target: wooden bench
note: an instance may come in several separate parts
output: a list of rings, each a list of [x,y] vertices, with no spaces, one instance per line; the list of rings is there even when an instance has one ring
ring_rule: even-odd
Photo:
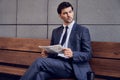
[[[46,39],[40,39],[22,38],[8,38],[0,37],[0,73],[4,73],[9,74],[22,76],[23,74],[28,68],[36,58],[45,57],[45,56],[41,54],[40,55],[41,51],[38,47],[40,45],[45,46],[50,44],[50,40]],[[104,78],[120,78],[120,43],[116,42],[92,42],[93,53],[93,57],[91,61],[90,60],[90,64],[92,68],[95,73],[95,76],[98,77],[94,79],[97,80],[107,80]],[[73,79],[56,79],[59,80],[75,80]],[[54,80],[56,80],[55,78]]]

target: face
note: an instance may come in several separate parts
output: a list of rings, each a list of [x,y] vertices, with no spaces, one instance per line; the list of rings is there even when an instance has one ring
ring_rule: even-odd
[[[66,25],[70,24],[73,20],[74,13],[71,7],[67,7],[69,8],[62,9],[61,14],[59,14],[60,18],[63,20],[65,25]]]

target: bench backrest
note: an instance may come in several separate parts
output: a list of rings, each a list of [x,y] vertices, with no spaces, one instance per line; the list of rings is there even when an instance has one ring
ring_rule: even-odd
[[[29,66],[36,58],[41,57],[40,51],[41,52],[40,48],[38,47],[39,45],[43,46],[50,45],[50,40],[46,39],[39,39],[23,38],[8,38],[0,37],[0,63],[16,64],[19,65],[25,65]]]
[[[120,79],[120,43],[118,42],[92,42],[93,54],[93,59],[91,61],[91,65],[94,72],[95,70],[95,74],[99,75],[108,76],[108,75],[112,77],[119,77]]]
[[[40,45],[44,46],[46,45],[50,45],[50,40],[46,39],[39,39],[23,38],[6,38],[0,37],[0,64],[10,64],[23,65],[27,66],[31,65],[31,64],[36,58],[41,57],[42,57],[41,54],[38,54],[42,51],[37,47]],[[92,42],[93,54],[93,58],[90,62],[92,68],[96,75],[110,76],[115,77],[120,77],[120,43],[118,42],[94,42],[96,41]]]

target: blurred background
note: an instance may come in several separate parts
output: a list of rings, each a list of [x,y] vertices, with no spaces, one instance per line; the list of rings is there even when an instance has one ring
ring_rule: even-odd
[[[80,24],[89,28],[92,41],[100,41],[119,42],[120,40],[120,0],[0,0],[0,37],[10,37],[29,38],[39,38],[50,39],[53,28],[58,27],[62,24],[62,22],[57,13],[57,8],[58,4],[63,1],[67,1],[71,3],[74,7],[75,15],[75,21],[79,24]]]

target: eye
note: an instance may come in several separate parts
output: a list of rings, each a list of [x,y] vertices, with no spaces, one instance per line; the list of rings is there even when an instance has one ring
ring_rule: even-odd
[[[68,12],[70,13],[74,12],[72,11],[72,10]]]
[[[64,12],[63,15],[67,14],[67,12]]]

